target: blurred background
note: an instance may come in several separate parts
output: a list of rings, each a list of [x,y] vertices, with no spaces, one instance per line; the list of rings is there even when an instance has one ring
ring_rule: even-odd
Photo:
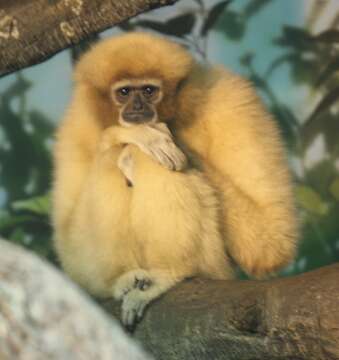
[[[286,149],[296,186],[295,194],[302,225],[302,239],[297,260],[281,273],[288,276],[339,261],[339,12],[339,0],[236,0],[231,1],[197,0],[181,0],[176,5],[147,13],[83,42],[72,49],[66,50],[43,63],[0,79],[0,236],[27,247],[54,262],[55,258],[51,240],[51,229],[48,215],[50,210],[49,191],[51,186],[53,133],[70,100],[72,88],[72,68],[82,52],[98,39],[132,30],[154,31],[173,38],[191,50],[199,61],[212,64],[220,63],[250,79],[278,123],[286,144]]]

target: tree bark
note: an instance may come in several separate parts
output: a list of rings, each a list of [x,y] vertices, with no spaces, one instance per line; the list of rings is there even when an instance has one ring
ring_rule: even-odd
[[[177,0],[57,0],[0,0],[0,76],[4,75],[25,67],[42,62],[56,53],[68,47],[78,43],[89,36],[113,26],[141,13],[162,6],[174,4]]]
[[[64,359],[81,360],[143,360],[150,359],[136,344],[123,333],[120,327],[95,304],[84,293],[48,264],[40,260],[37,256],[7,242],[0,240],[0,360],[60,360]]]
[[[339,359],[339,263],[294,277],[262,281],[225,281],[195,280],[183,283],[165,295],[151,306],[136,329],[135,336],[156,359],[245,360],[328,360]],[[103,304],[109,313],[119,314],[119,308],[112,301],[107,301]]]

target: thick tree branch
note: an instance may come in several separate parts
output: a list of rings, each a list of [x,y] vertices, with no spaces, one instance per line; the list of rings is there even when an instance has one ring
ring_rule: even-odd
[[[169,292],[150,306],[143,319],[136,329],[135,335],[156,359],[271,360],[339,360],[339,263],[294,277],[264,281],[223,281],[197,280],[185,282]],[[57,359],[61,358],[84,359],[145,359],[144,355],[122,333],[113,322],[88,300],[87,296],[49,266],[30,253],[0,240],[0,359]],[[101,303],[110,314],[120,315],[120,305],[109,300]]]
[[[136,330],[135,335],[156,359],[245,360],[330,360],[339,359],[339,263],[294,277],[267,281],[222,281],[194,280],[180,285],[151,306]],[[108,301],[103,304],[110,313],[118,314],[117,304]]]
[[[141,13],[162,6],[174,4],[177,0],[56,0],[0,0],[0,76],[31,65],[36,64],[45,60],[61,50],[75,44],[91,35],[113,26]]]

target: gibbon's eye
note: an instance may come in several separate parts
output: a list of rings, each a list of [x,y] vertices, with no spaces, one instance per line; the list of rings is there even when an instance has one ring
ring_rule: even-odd
[[[158,89],[156,86],[151,85],[147,85],[145,86],[144,86],[142,90],[144,95],[149,97],[155,94]]]
[[[119,88],[117,91],[117,92],[120,96],[124,96],[124,97],[128,95],[130,92],[130,88],[126,87],[121,87],[123,88]]]

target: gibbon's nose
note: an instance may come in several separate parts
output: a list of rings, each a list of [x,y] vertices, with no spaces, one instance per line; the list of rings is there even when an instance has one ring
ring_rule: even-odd
[[[141,111],[143,108],[143,103],[141,98],[139,94],[136,94],[133,100],[133,105],[132,107],[133,111]]]

